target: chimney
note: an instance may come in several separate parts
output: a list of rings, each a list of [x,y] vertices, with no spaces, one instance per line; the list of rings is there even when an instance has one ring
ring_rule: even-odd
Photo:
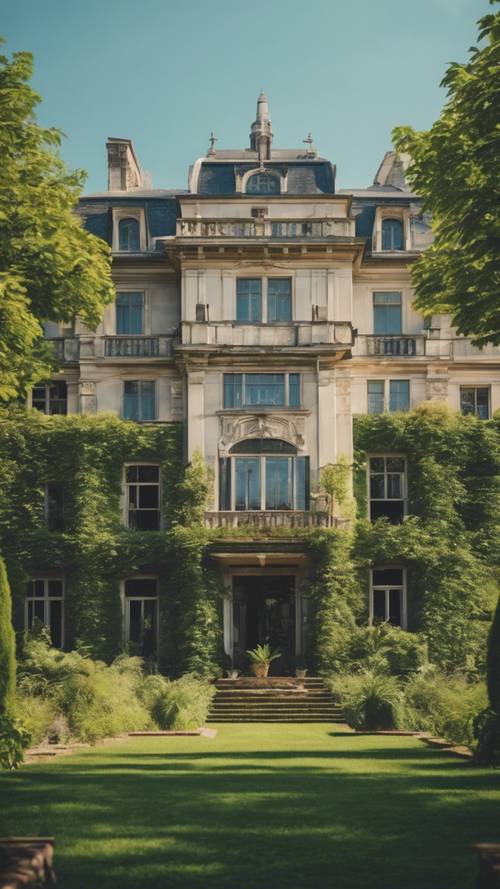
[[[112,191],[116,190],[125,191],[141,187],[143,183],[143,174],[134,150],[132,140],[109,137],[106,145],[107,149],[108,167],[108,190]]]

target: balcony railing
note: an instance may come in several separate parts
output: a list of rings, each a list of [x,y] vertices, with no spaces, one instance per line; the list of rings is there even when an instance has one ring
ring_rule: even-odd
[[[323,345],[351,346],[352,342],[352,325],[347,322],[296,322],[272,324],[244,324],[233,322],[182,322],[182,345],[211,345],[244,347],[259,346],[268,346],[289,347]]]
[[[62,363],[78,362],[79,358],[79,340],[74,337],[65,338],[61,337],[59,338],[51,338],[48,340],[53,346],[57,359]]]
[[[356,353],[364,355],[383,357],[406,357],[423,356],[425,353],[425,337],[421,335],[408,336],[406,335],[360,335],[357,339]]]
[[[230,219],[177,219],[177,237],[208,238],[214,237],[225,238],[313,238],[326,238],[334,236],[354,236],[354,222],[349,219],[323,219],[315,220],[293,219],[283,220],[234,218]]]
[[[115,337],[105,337],[105,351],[104,353],[106,357],[155,357],[159,356],[159,338],[142,336],[138,337],[133,337],[115,336]]]
[[[326,512],[315,512],[290,510],[290,511],[271,510],[267,511],[233,511],[205,512],[205,526],[210,529],[220,529],[243,528],[258,531],[274,530],[282,528],[290,529],[343,527],[349,525],[349,520],[343,519],[333,516]]]

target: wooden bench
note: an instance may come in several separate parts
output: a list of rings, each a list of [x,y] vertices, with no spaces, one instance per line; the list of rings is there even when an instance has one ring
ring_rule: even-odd
[[[0,889],[22,889],[22,887],[37,886],[51,887],[56,885],[55,875],[52,868],[54,847],[54,842],[53,838],[29,837],[7,837],[0,839]]]
[[[479,843],[474,846],[478,853],[478,874],[477,889],[500,889],[500,844]]]

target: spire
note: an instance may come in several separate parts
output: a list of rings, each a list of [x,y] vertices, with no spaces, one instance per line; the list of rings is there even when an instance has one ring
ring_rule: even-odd
[[[259,160],[262,162],[271,158],[271,150],[273,135],[271,127],[272,126],[269,111],[268,99],[262,89],[257,101],[257,110],[256,119],[251,127],[250,140],[250,145],[251,149],[258,152]]]

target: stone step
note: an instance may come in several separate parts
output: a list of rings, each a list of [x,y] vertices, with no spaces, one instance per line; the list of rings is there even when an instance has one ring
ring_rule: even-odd
[[[241,717],[237,716],[233,717],[216,717],[208,716],[207,723],[265,723],[288,723],[292,724],[313,723],[338,724],[345,724],[345,720],[341,717],[335,718],[327,718],[323,716],[307,717],[303,716],[289,717],[270,717],[266,718],[262,717]]]
[[[313,709],[335,709],[340,711],[341,707],[333,701],[323,701],[317,702],[313,701],[307,702],[294,702],[290,701],[272,702],[261,701],[251,702],[227,702],[215,700],[212,704],[212,708],[216,706],[222,709],[229,710],[237,709],[246,710],[251,710],[260,709],[271,710],[275,709],[279,710],[284,709],[304,710]]]

